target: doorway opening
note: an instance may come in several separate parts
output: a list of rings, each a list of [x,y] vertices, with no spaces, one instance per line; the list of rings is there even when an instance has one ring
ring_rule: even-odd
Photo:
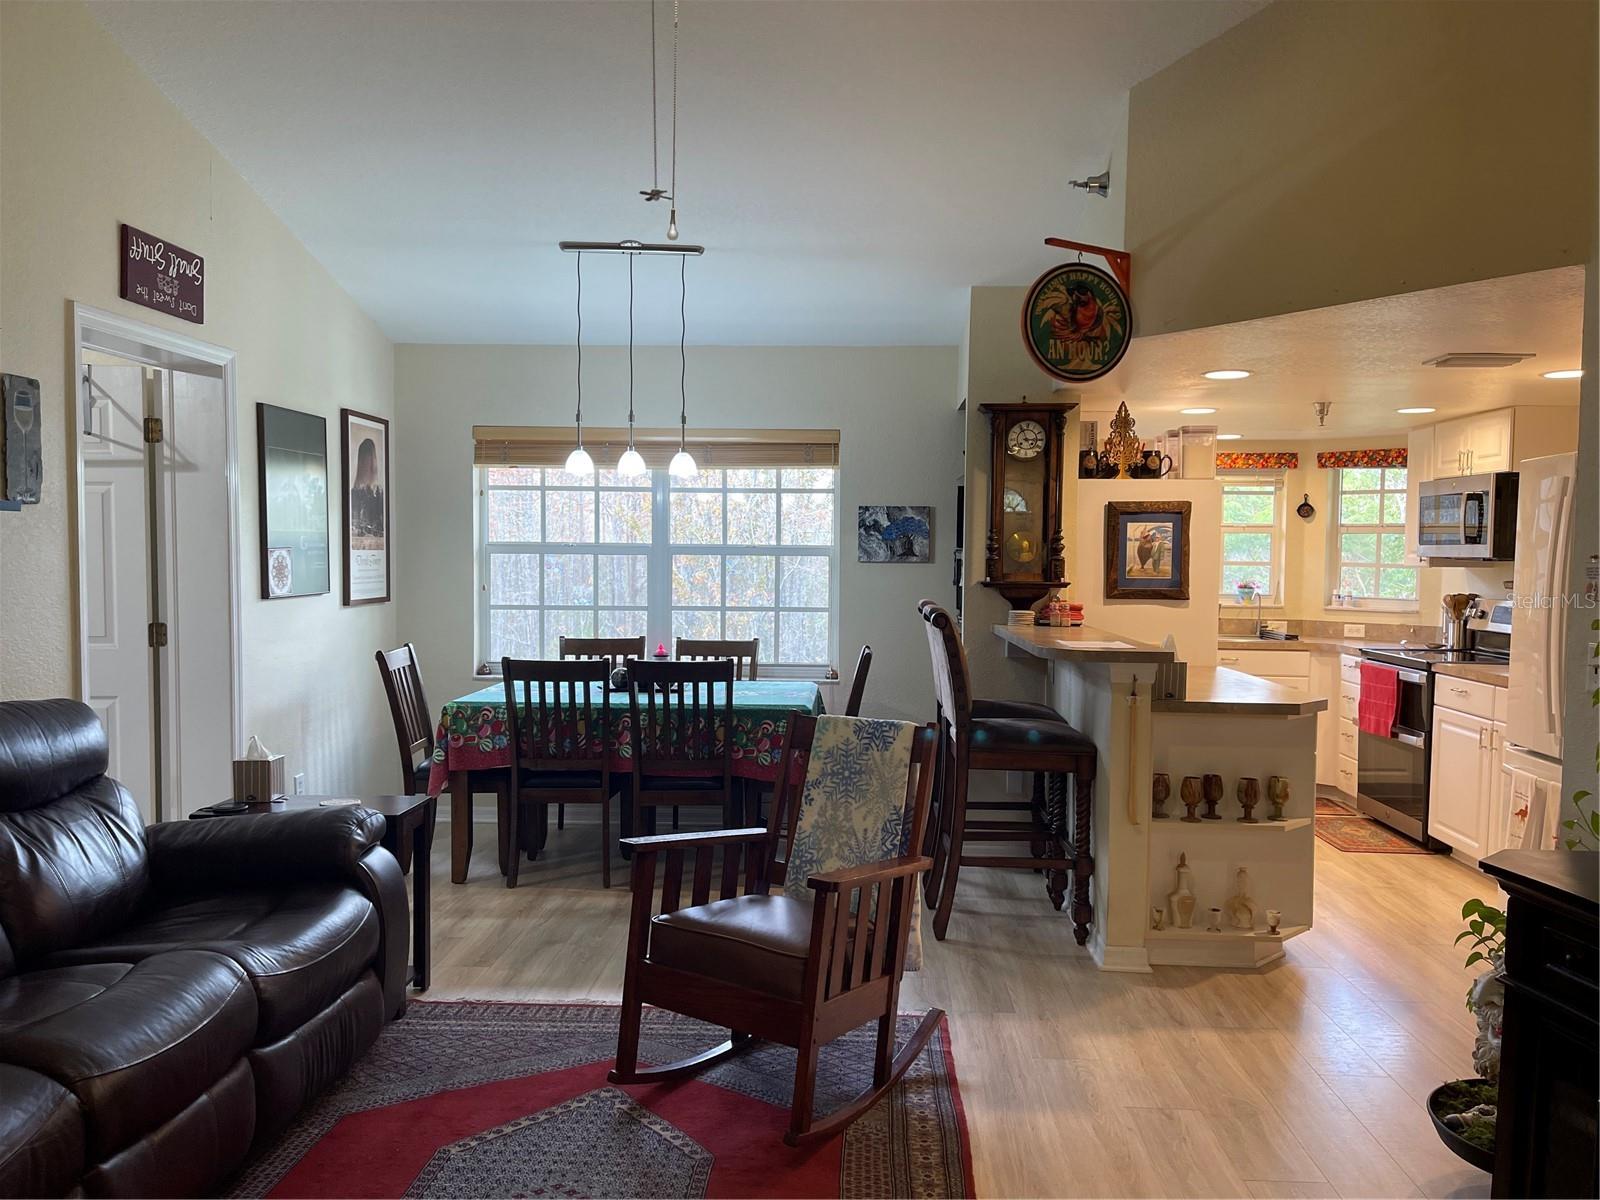
[[[74,304],[75,364],[80,403],[73,425],[76,446],[79,690],[107,728],[111,775],[129,787],[146,821],[174,820],[231,794],[231,765],[241,743],[235,400],[232,351]]]

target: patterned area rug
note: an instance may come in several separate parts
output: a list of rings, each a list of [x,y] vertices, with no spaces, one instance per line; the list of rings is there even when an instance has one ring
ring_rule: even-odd
[[[246,1164],[230,1194],[243,1197],[965,1197],[973,1195],[970,1147],[944,1024],[898,1086],[839,1137],[798,1150],[784,1144],[795,1057],[793,1049],[768,1045],[711,1069],[697,1079],[653,1085],[611,1085],[604,1079],[615,1053],[618,1010],[615,1006],[414,1001],[343,1081],[315,1102],[275,1145]],[[824,1115],[870,1084],[874,1034],[870,1023],[821,1051],[816,1112]],[[640,1052],[646,1063],[673,1060],[716,1044],[726,1032],[675,1014],[646,1008]],[[914,1030],[918,1017],[901,1017],[902,1039]]]
[[[1430,851],[1377,821],[1357,813],[1339,802],[1319,796],[1316,801],[1315,833],[1319,839],[1345,853],[1426,854]]]

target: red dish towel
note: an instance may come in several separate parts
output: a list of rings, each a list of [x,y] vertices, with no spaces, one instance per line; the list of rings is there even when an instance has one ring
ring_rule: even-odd
[[[1386,738],[1390,736],[1395,719],[1398,703],[1398,670],[1389,666],[1363,661],[1360,666],[1361,679],[1358,724],[1361,731]]]

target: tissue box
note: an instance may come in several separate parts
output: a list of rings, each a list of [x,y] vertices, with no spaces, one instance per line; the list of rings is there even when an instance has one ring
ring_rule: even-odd
[[[237,802],[250,803],[269,802],[284,795],[284,754],[273,754],[266,758],[248,759],[236,759],[233,763],[233,797]]]

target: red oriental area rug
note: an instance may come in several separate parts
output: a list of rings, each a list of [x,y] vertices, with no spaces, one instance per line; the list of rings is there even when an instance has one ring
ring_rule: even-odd
[[[1315,834],[1319,839],[1345,853],[1425,854],[1430,853],[1426,848],[1372,819],[1359,814],[1339,802],[1318,796],[1315,807]]]
[[[231,1194],[259,1197],[972,1197],[970,1145],[945,1024],[895,1090],[837,1138],[798,1150],[783,1144],[796,1054],[789,1048],[768,1045],[711,1069],[697,1079],[652,1085],[611,1085],[604,1078],[615,1054],[618,1009],[614,1006],[412,1001],[404,1018],[390,1025],[346,1079],[318,1099],[282,1137],[243,1168]],[[821,1051],[816,1111],[826,1113],[870,1084],[875,1028],[870,1023]],[[726,1032],[669,1012],[645,1009],[640,1059],[669,1062],[722,1041]],[[919,1018],[902,1016],[901,1037],[909,1036]]]

